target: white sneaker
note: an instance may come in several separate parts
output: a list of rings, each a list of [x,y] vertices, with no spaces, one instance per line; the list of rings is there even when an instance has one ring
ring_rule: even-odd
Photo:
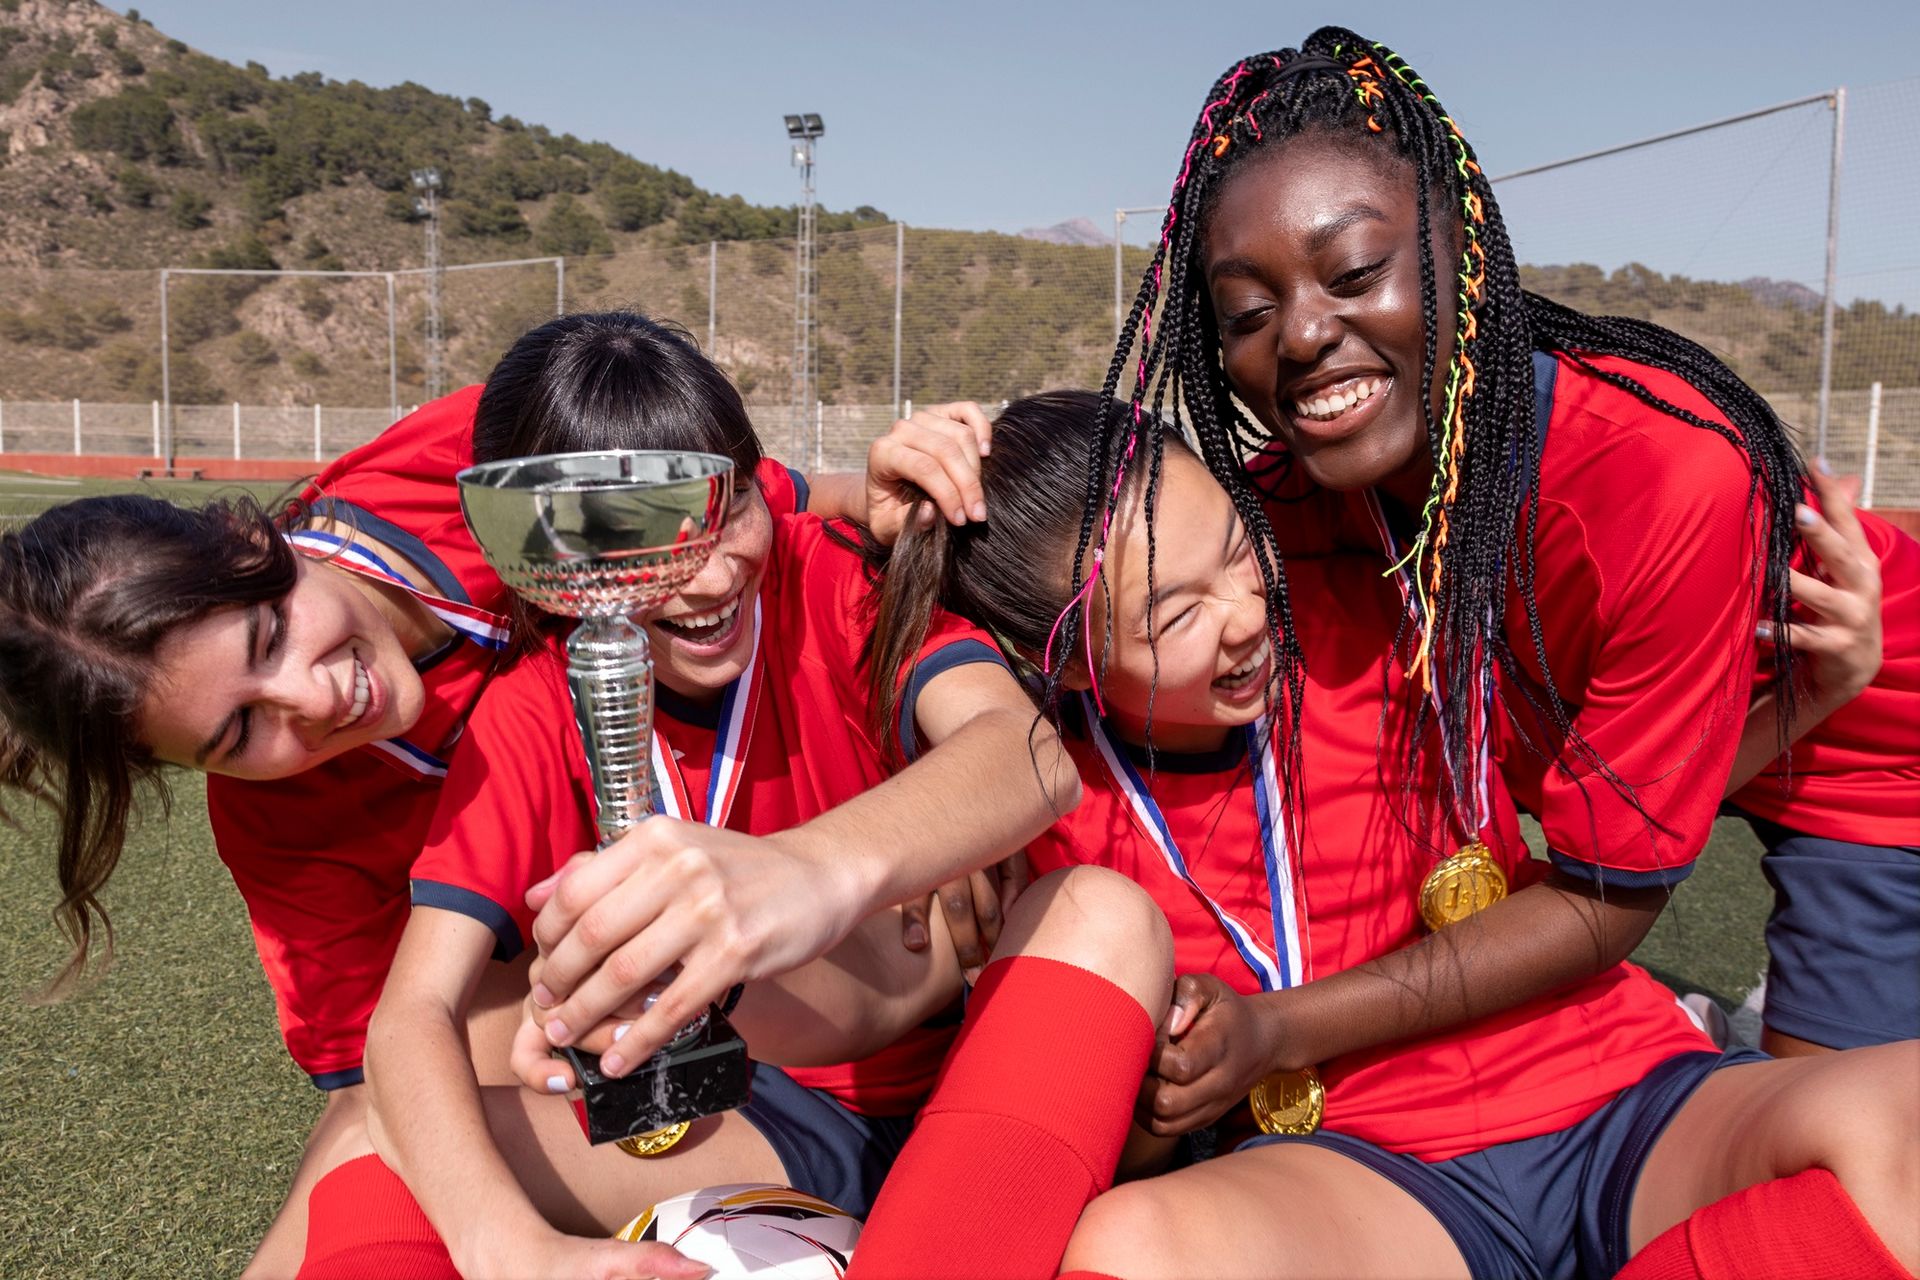
[[[1731,1027],[1725,1011],[1711,998],[1703,993],[1693,992],[1679,998],[1680,1005],[1699,1028],[1713,1040],[1717,1047],[1724,1049],[1728,1047],[1731,1034]]]

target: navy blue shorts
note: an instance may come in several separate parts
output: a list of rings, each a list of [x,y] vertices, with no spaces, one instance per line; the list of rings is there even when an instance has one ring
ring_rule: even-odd
[[[1702,1081],[1720,1067],[1768,1059],[1756,1050],[1736,1049],[1724,1053],[1685,1053],[1666,1060],[1587,1119],[1555,1133],[1497,1145],[1450,1160],[1428,1163],[1347,1135],[1323,1131],[1306,1137],[1260,1136],[1241,1144],[1241,1150],[1277,1142],[1306,1142],[1348,1155],[1407,1191],[1447,1229],[1475,1280],[1572,1280],[1577,1276],[1612,1276],[1629,1260],[1628,1217],[1643,1162],[1669,1122]]]
[[[863,1220],[868,1215],[881,1184],[911,1133],[912,1117],[872,1117],[855,1112],[827,1092],[800,1085],[779,1068],[756,1062],[753,1066],[750,1101],[740,1109],[741,1115],[768,1141],[783,1164],[790,1187],[825,1200]]]
[[[1814,837],[1750,815],[1747,820],[1768,850],[1760,865],[1777,896],[1766,929],[1769,963],[1763,1021],[1773,1030],[1837,1050],[1920,1037],[1920,849],[1912,846],[1870,846]]]

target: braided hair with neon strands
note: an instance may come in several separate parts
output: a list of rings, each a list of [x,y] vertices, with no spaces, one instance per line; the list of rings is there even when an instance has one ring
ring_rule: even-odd
[[[1226,372],[1203,258],[1207,224],[1227,179],[1251,157],[1305,135],[1369,150],[1412,184],[1417,217],[1423,344],[1420,388],[1441,393],[1420,396],[1433,477],[1404,566],[1418,602],[1394,644],[1419,684],[1438,693],[1439,712],[1424,698],[1405,742],[1410,766],[1438,717],[1450,776],[1469,778],[1485,732],[1471,711],[1489,663],[1497,662],[1566,747],[1555,766],[1565,773],[1595,773],[1631,799],[1632,791],[1580,737],[1548,661],[1536,593],[1534,552],[1541,442],[1546,424],[1535,420],[1532,352],[1553,351],[1661,413],[1726,438],[1749,463],[1749,501],[1761,507],[1766,554],[1751,583],[1777,628],[1787,621],[1795,507],[1805,474],[1786,430],[1768,404],[1706,350],[1676,334],[1640,320],[1585,315],[1524,290],[1497,202],[1468,142],[1424,81],[1392,50],[1342,29],[1322,28],[1300,46],[1241,59],[1211,86],[1182,158],[1158,241],[1120,335],[1102,392],[1112,407],[1091,457],[1076,572],[1096,572],[1104,537],[1101,519],[1117,472],[1143,442],[1152,451],[1149,502],[1159,465],[1158,434],[1140,427],[1172,407],[1232,496],[1254,540],[1267,589],[1280,701],[1297,709],[1303,686],[1279,546],[1248,473],[1247,458],[1273,444],[1236,404]],[[1732,425],[1731,429],[1670,403],[1632,377],[1591,364],[1593,355],[1621,357],[1671,373],[1698,389]],[[1524,678],[1501,628],[1509,575],[1524,605],[1539,682]],[[1783,749],[1794,702],[1791,650],[1782,644],[1773,653]],[[1434,233],[1460,247],[1458,260],[1436,261]],[[1442,306],[1455,336],[1442,349]]]

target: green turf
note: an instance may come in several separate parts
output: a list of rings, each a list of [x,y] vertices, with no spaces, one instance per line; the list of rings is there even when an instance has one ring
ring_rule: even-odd
[[[213,852],[199,786],[185,778],[170,822],[151,821],[134,840],[108,894],[121,942],[118,963],[99,986],[59,1007],[28,1007],[19,997],[53,968],[63,948],[47,914],[52,901],[51,824],[33,815],[26,833],[6,832],[0,892],[15,905],[0,932],[0,967],[11,988],[0,1003],[0,1051],[11,1064],[0,1083],[0,1276],[173,1276],[230,1273],[239,1268],[275,1210],[320,1100],[280,1047],[270,996],[252,951],[242,904]],[[1737,1003],[1760,971],[1767,891],[1757,869],[1758,848],[1742,823],[1721,822],[1702,862],[1636,957],[1675,984]]]
[[[197,503],[218,495],[247,492],[263,502],[289,489],[286,481],[206,481],[123,478],[71,478],[43,476],[0,470],[0,528],[26,521],[53,504],[87,496],[111,493],[148,493],[178,501]]]

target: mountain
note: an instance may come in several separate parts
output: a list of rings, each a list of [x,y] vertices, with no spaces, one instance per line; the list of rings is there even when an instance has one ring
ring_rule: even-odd
[[[1103,230],[1088,218],[1080,217],[1045,228],[1030,228],[1019,232],[1021,238],[1054,244],[1084,246],[1110,246],[1112,242],[1112,233]]]
[[[382,90],[309,72],[275,79],[257,62],[238,68],[170,39],[131,9],[125,18],[90,0],[5,0],[0,18],[0,263],[43,266],[140,267],[183,262],[237,239],[258,238],[277,259],[312,233],[330,237],[326,255],[351,268],[374,269],[419,256],[410,175],[415,168],[438,167],[442,176],[450,261],[508,256],[507,252],[604,253],[641,244],[758,238],[793,233],[794,213],[704,191],[680,173],[640,162],[610,146],[494,114],[483,100],[440,94],[410,83]],[[886,222],[884,213],[865,207],[850,214],[822,212],[822,231]]]

